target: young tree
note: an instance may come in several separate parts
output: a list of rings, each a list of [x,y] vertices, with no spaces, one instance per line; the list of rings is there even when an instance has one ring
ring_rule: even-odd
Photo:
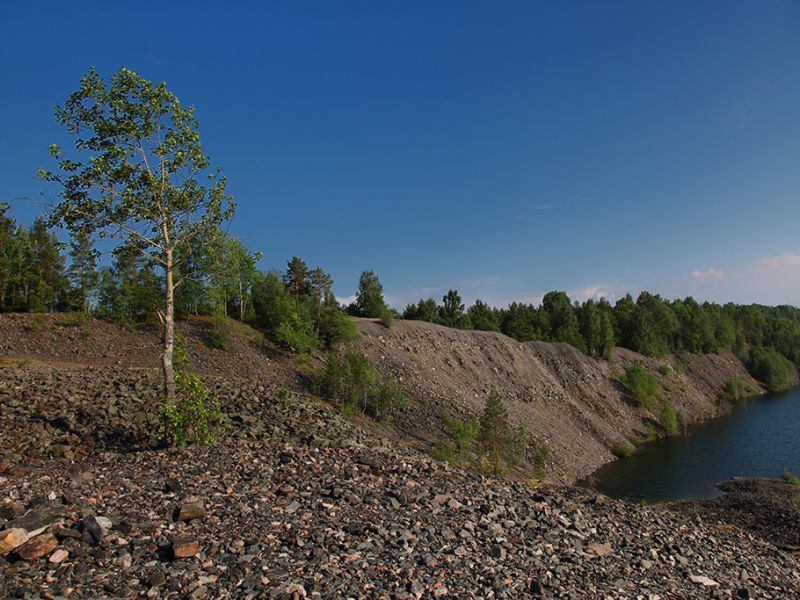
[[[467,310],[467,315],[473,328],[476,330],[499,332],[500,328],[498,313],[486,303],[478,298],[473,305]]]
[[[307,288],[308,282],[307,283],[308,269],[306,263],[298,257],[294,256],[287,264],[287,271],[284,276],[284,280],[287,286],[293,290],[295,297],[296,306],[299,308],[301,294],[305,293]]]
[[[175,280],[178,256],[188,255],[187,248],[204,245],[221,223],[231,217],[234,209],[232,198],[226,194],[226,180],[218,169],[212,170],[210,160],[202,151],[194,107],[184,107],[164,83],[154,84],[129,69],[121,68],[107,85],[93,67],[81,80],[80,86],[56,112],[56,118],[74,137],[78,160],[66,159],[57,145],[50,145],[50,153],[58,163],[59,173],[39,169],[40,177],[61,184],[61,200],[54,208],[52,221],[73,230],[97,231],[101,237],[116,237],[145,255],[164,269],[164,304],[159,316],[163,324],[162,367],[166,402],[174,402],[176,393],[173,361],[174,339],[174,294],[182,279]]]
[[[327,273],[321,268],[317,267],[309,273],[309,286],[315,301],[318,320],[321,316],[321,307],[323,299],[329,298],[331,294],[333,283],[333,279],[331,275]]]
[[[13,259],[13,251],[15,243],[15,232],[16,226],[14,220],[6,215],[9,208],[9,204],[0,202],[0,312],[3,312],[6,307],[6,301],[7,293],[12,276],[11,267]]]
[[[33,279],[30,287],[31,293],[28,299],[28,309],[35,311],[53,311],[65,305],[67,292],[67,282],[64,272],[64,258],[61,253],[61,245],[55,236],[50,232],[43,218],[37,218],[31,227],[29,235],[30,243]]]
[[[478,441],[482,452],[489,462],[495,478],[503,473],[503,464],[507,459],[512,439],[511,429],[508,420],[508,413],[497,390],[493,387],[488,395],[480,421],[480,428],[478,436]]]
[[[70,246],[70,255],[71,261],[68,271],[68,275],[72,285],[72,305],[77,308],[88,313],[91,307],[91,297],[97,286],[99,278],[96,266],[99,251],[95,248],[90,234],[83,230],[74,232]]]
[[[443,304],[440,310],[440,315],[442,323],[447,326],[457,328],[468,328],[468,322],[465,311],[465,306],[456,290],[451,289],[442,297]]]
[[[383,296],[383,287],[377,276],[373,271],[369,270],[362,273],[360,278],[358,291],[355,304],[359,315],[364,317],[377,318],[383,317],[386,313],[388,309]]]

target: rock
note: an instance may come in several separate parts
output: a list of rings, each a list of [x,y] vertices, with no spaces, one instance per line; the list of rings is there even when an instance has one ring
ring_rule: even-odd
[[[59,564],[65,560],[69,555],[69,551],[62,549],[56,549],[49,557],[48,561],[53,564]]]
[[[719,583],[705,576],[690,575],[689,578],[693,583],[699,584],[705,587],[715,587],[719,586]]]
[[[58,541],[55,536],[48,534],[44,534],[33,538],[16,549],[16,554],[24,560],[31,561],[49,554],[58,547]]]
[[[89,515],[82,520],[79,525],[79,529],[82,531],[87,542],[92,543],[99,543],[103,541],[104,535],[103,529],[102,527],[94,515]]]
[[[497,544],[492,546],[491,553],[492,557],[497,560],[501,560],[505,559],[506,555],[506,549]]]
[[[180,521],[187,522],[196,519],[205,518],[207,513],[202,503],[200,502],[189,502],[181,505],[178,513],[177,520]]]
[[[173,539],[172,544],[172,551],[174,559],[187,558],[192,557],[196,555],[199,549],[199,545],[196,539],[186,536],[180,536]]]
[[[69,511],[64,505],[58,502],[52,502],[36,506],[21,516],[10,521],[4,526],[8,529],[15,528],[21,528],[29,532],[40,530],[62,521],[69,517]]]
[[[599,543],[591,544],[587,549],[587,553],[595,555],[601,557],[610,556],[614,552],[612,544],[608,542],[600,544]]]
[[[26,530],[19,528],[13,528],[0,532],[0,556],[4,556],[23,544],[28,541],[28,536]]]

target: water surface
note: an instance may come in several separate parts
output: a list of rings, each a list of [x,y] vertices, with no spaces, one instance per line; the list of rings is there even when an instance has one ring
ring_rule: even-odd
[[[593,484],[598,490],[612,497],[651,501],[708,497],[719,495],[714,483],[733,477],[765,476],[779,478],[786,469],[800,475],[800,387],[790,391],[751,400],[740,405],[730,414],[706,423],[689,427],[685,435],[648,443],[639,448],[634,456],[605,465],[593,474]]]

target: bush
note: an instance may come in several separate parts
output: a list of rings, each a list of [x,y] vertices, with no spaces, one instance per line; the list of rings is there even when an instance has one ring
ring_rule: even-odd
[[[769,348],[757,348],[751,354],[751,359],[749,365],[750,371],[752,375],[766,386],[768,390],[773,392],[787,389],[791,386],[793,379],[796,374],[796,368],[794,364],[781,354],[773,349]]]
[[[619,458],[627,458],[633,455],[634,451],[634,447],[630,443],[626,441],[622,441],[615,445],[611,450],[612,454]]]
[[[787,470],[783,474],[783,478],[786,482],[796,486],[800,487],[800,478]]]
[[[480,426],[477,418],[473,417],[467,421],[463,421],[453,417],[443,416],[443,420],[450,439],[439,443],[434,451],[434,455],[437,459],[452,463],[457,464],[471,460],[472,456],[472,449],[478,434]]]
[[[230,325],[226,319],[218,316],[214,318],[212,327],[208,334],[207,343],[210,348],[223,350],[227,350],[229,344],[230,332]]]
[[[728,381],[721,395],[721,400],[732,401],[740,401],[754,396],[758,394],[758,389],[742,378],[735,378]]]
[[[669,365],[665,364],[662,364],[658,369],[660,374],[664,376],[669,376],[672,371],[672,369]]]
[[[335,350],[329,351],[322,366],[317,372],[315,384],[318,391],[340,405],[343,411],[352,414],[359,412],[380,420],[389,420],[396,410],[407,406],[408,400],[402,388],[397,381],[390,377],[382,377],[371,363],[363,352],[354,348],[348,348],[342,353]]]
[[[659,421],[668,436],[677,436],[680,432],[678,416],[675,410],[670,405],[665,405],[661,412]]]
[[[338,308],[324,308],[318,321],[319,336],[327,347],[333,347],[339,344],[345,344],[357,340],[360,336],[355,325],[345,313]]]
[[[312,348],[320,347],[321,343],[316,329],[312,323],[295,317],[281,323],[275,331],[275,337],[281,344],[297,353],[306,353]]]
[[[282,387],[278,391],[278,399],[284,406],[288,406],[290,403],[289,393],[288,388]]]
[[[655,376],[644,369],[640,363],[636,363],[630,367],[620,379],[621,382],[631,394],[635,401],[641,406],[647,409],[651,409],[655,398],[659,390],[659,385]]]
[[[222,420],[220,405],[218,400],[209,401],[209,391],[199,378],[195,375],[176,372],[175,377],[177,392],[177,400],[173,403],[163,403],[160,412],[160,417],[165,443],[177,446],[192,444],[208,445],[216,442],[216,436],[220,429]]]

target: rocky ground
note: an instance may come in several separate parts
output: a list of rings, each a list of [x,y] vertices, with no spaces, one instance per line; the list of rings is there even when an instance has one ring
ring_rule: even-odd
[[[697,515],[709,521],[731,524],[754,533],[770,542],[779,548],[796,553],[800,553],[800,487],[781,480],[758,478],[736,478],[717,485],[725,494],[715,498],[675,503],[672,507],[690,515]]]
[[[523,597],[616,598],[796,597],[800,584],[797,560],[748,534],[659,508],[643,508],[574,488],[533,488],[523,482],[500,482],[466,474],[414,452],[356,445],[329,447],[261,442],[205,448],[131,453],[102,453],[75,464],[62,462],[12,470],[0,479],[4,530],[44,531],[0,560],[0,589],[10,597],[289,598],[519,598]]]
[[[306,394],[307,365],[264,350],[252,329],[234,331],[228,351],[211,350],[203,344],[204,321],[180,324],[189,339],[193,365],[223,401],[226,430],[216,447],[162,449],[158,440],[157,352],[146,349],[153,332],[132,329],[121,333],[116,345],[103,331],[114,324],[48,325],[30,332],[24,319],[0,317],[0,598],[553,598],[800,598],[800,573],[796,556],[721,520],[719,513],[633,505],[578,488],[493,480],[454,469],[429,457],[392,428],[342,419],[334,408]],[[551,364],[569,382],[574,370]],[[280,401],[279,388],[288,387],[289,397]]]

